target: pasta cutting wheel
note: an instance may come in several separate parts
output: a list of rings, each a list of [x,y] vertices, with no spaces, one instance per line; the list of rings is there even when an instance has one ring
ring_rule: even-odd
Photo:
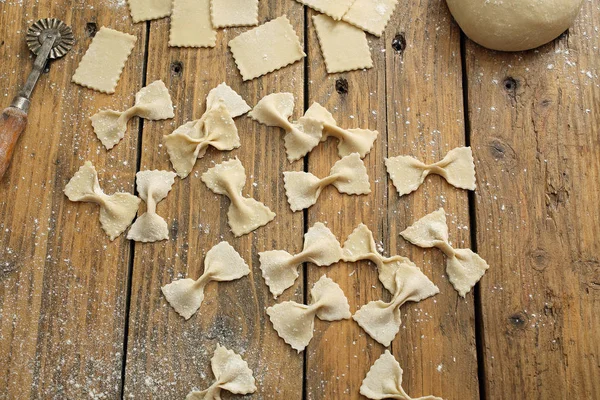
[[[31,95],[35,86],[49,59],[56,59],[64,56],[72,47],[74,43],[74,38],[71,28],[63,22],[55,18],[45,18],[36,22],[28,28],[26,36],[27,45],[36,56],[33,67],[23,87],[14,98],[10,106],[3,111],[0,117],[0,179],[2,178],[10,162],[14,148],[19,137],[26,127],[27,121],[27,113],[29,109]]]

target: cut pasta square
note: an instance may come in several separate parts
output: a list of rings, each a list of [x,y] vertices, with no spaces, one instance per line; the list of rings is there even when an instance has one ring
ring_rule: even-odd
[[[329,16],[336,20],[340,20],[343,16],[348,10],[351,6],[354,0],[296,0],[305,5]]]
[[[172,0],[128,0],[131,14],[134,23],[150,20],[162,18],[170,15],[171,13]]]
[[[110,94],[114,93],[126,61],[134,47],[136,40],[135,36],[108,28],[102,27],[95,35],[88,49],[81,60],[77,69],[72,78],[72,82],[91,89]]]
[[[342,19],[347,22],[360,28],[374,35],[379,37],[383,32],[392,15],[397,4],[398,0],[356,0],[347,12]]]
[[[365,32],[343,21],[335,21],[329,17],[323,14],[313,16],[313,20],[328,73],[334,73],[366,68],[371,68],[373,64]]]
[[[242,26],[251,26],[258,25],[258,0],[211,0],[211,14],[213,26],[214,28],[218,28]]]
[[[250,80],[274,71],[300,60],[307,55],[303,51],[300,41],[288,19],[285,15],[241,34],[230,41],[229,46],[239,70],[244,80]]]
[[[216,32],[213,28],[210,16],[210,0],[174,0],[171,21],[169,46],[174,47],[214,47],[216,44]]]

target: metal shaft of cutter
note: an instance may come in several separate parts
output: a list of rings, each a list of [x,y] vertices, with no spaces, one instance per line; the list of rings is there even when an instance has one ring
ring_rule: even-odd
[[[47,63],[48,57],[57,39],[57,35],[52,33],[48,33],[38,53],[34,62],[33,67],[24,85],[15,98],[13,99],[12,106],[19,108],[26,112],[28,111],[29,105],[29,100],[36,84]]]

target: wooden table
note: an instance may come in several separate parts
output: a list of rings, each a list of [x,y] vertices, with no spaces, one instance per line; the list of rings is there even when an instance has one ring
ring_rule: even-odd
[[[305,353],[297,354],[276,335],[264,310],[275,303],[260,274],[257,252],[269,249],[301,250],[305,230],[317,221],[325,222],[342,242],[361,221],[369,226],[386,254],[409,256],[442,290],[435,298],[402,307],[403,327],[390,348],[404,369],[404,387],[412,396],[435,394],[450,399],[600,399],[600,171],[599,4],[586,0],[574,27],[552,43],[534,51],[506,54],[485,50],[462,36],[442,0],[401,0],[382,38],[369,37],[375,68],[328,76],[312,23],[314,12],[291,0],[261,0],[260,23],[286,13],[305,45],[306,60],[244,84],[227,49],[227,42],[245,29],[219,31],[215,49],[174,49],[168,47],[169,19],[133,24],[125,0],[48,1],[8,0],[0,2],[0,89],[6,106],[32,65],[23,34],[36,19],[55,15],[71,25],[78,42],[68,56],[50,66],[34,93],[28,129],[17,146],[14,161],[0,187],[0,397],[4,399],[181,399],[194,387],[205,388],[213,381],[209,361],[217,342],[241,353],[255,373],[258,389],[255,399],[356,399],[362,379],[384,348],[365,334],[353,320],[332,323],[316,322],[315,335]],[[280,130],[259,125],[245,117],[237,120],[242,147],[229,153],[210,150],[186,180],[178,181],[157,212],[169,221],[171,239],[155,244],[132,243],[122,236],[111,243],[101,229],[96,205],[68,202],[61,189],[86,159],[97,166],[104,191],[134,191],[134,174],[141,169],[171,169],[162,136],[204,112],[206,92],[224,80],[253,105],[264,95],[279,91],[291,91],[297,99],[295,119],[315,100],[331,110],[341,126],[377,129],[380,135],[366,161],[374,192],[367,196],[343,196],[330,187],[308,212],[291,213],[286,200],[281,171],[305,169],[323,177],[338,158],[335,140],[320,145],[303,161],[287,162]],[[473,292],[461,299],[446,279],[442,253],[413,247],[399,237],[399,232],[426,213],[445,207],[454,246],[474,248],[491,267]],[[252,267],[249,279],[209,286],[201,312],[186,322],[166,304],[159,287],[181,276],[200,276],[204,253],[221,239],[231,242]],[[473,146],[478,184],[475,194],[453,188],[434,175],[415,193],[399,198],[385,173],[383,157],[408,153],[426,162],[438,161],[452,148],[466,144]],[[250,182],[243,192],[269,205],[277,214],[276,221],[238,240],[230,233],[225,213],[229,201],[208,191],[198,176],[214,163],[236,156],[245,164]],[[139,37],[114,96],[102,95],[69,82],[96,29],[105,25]],[[131,121],[125,139],[108,153],[94,135],[88,118],[100,108],[124,109],[132,105],[134,92],[158,78],[166,83],[176,105],[175,119],[164,122]],[[353,310],[371,300],[390,297],[378,282],[373,264],[365,262],[321,268],[305,265],[295,285],[280,300],[306,301],[311,285],[325,272],[342,286]]]

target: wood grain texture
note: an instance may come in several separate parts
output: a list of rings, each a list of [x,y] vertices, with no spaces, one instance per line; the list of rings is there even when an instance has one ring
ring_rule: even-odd
[[[127,398],[184,398],[192,388],[206,389],[214,380],[209,361],[218,342],[240,354],[249,364],[257,381],[258,391],[252,398],[262,399],[301,398],[302,389],[302,358],[279,338],[272,327],[265,310],[275,303],[262,277],[258,261],[258,251],[277,249],[299,252],[302,246],[303,223],[302,214],[292,214],[286,202],[281,172],[288,168],[302,168],[301,162],[290,166],[286,158],[281,129],[260,125],[245,116],[236,119],[242,147],[230,152],[220,152],[210,148],[186,180],[177,179],[171,193],[158,207],[158,213],[166,218],[171,227],[171,237],[168,241],[152,244],[135,244],[125,392]],[[218,30],[217,46],[212,49],[168,49],[168,19],[151,23],[147,80],[164,79],[176,104],[176,117],[171,123],[144,123],[141,169],[172,169],[161,137],[187,121],[200,118],[205,109],[205,98],[210,89],[224,81],[237,90],[252,107],[264,96],[273,92],[286,91],[293,93],[297,101],[295,118],[301,117],[303,101],[303,66],[301,62],[244,84],[227,46],[228,41],[248,28]],[[209,284],[200,310],[189,321],[185,321],[168,305],[159,288],[182,276],[198,277],[202,273],[204,254],[221,240],[226,240],[236,248],[251,267],[251,275],[236,281]],[[273,222],[241,238],[234,238],[227,223],[229,200],[210,191],[200,179],[201,174],[215,164],[237,156],[246,168],[247,181],[243,194],[263,202],[278,215]],[[262,1],[260,5],[260,23],[286,13],[302,39],[303,29],[303,8],[296,2]],[[303,289],[302,275],[293,287],[278,299],[302,301]]]
[[[133,103],[133,95],[141,86],[145,37],[143,29],[130,25],[126,8],[115,8],[103,1],[63,1],[54,2],[8,1],[0,4],[0,57],[3,61],[0,76],[0,87],[7,104],[25,79],[33,61],[25,44],[25,31],[32,22],[42,17],[57,16],[72,26],[77,42],[73,49],[63,58],[51,64],[49,73],[43,74],[33,94],[28,126],[16,147],[12,163],[0,185],[0,344],[0,397],[14,399],[118,398],[120,392],[127,284],[127,269],[130,245],[122,236],[111,242],[100,228],[97,205],[69,202],[62,192],[63,187],[86,159],[97,165],[102,186],[108,194],[118,190],[132,192],[137,150],[136,122],[130,124],[129,133],[116,148],[107,153],[95,136],[87,118],[99,109],[106,107],[121,109]],[[92,39],[86,27],[87,22],[107,26],[137,35],[138,42],[126,65],[115,95],[108,96],[71,84],[71,77]]]
[[[446,260],[443,254],[435,249],[422,249],[412,245],[400,237],[399,233],[423,216],[442,207],[446,210],[450,242],[456,248],[470,248],[469,204],[467,191],[456,189],[439,176],[429,176],[417,191],[399,198],[396,190],[389,180],[388,212],[390,247],[394,252],[409,257],[440,288],[440,293],[417,304],[407,304],[402,310],[403,325],[391,347],[404,370],[405,389],[413,396],[434,395],[450,399],[478,399],[478,390],[473,291],[462,299],[450,283],[445,272]],[[428,164],[441,160],[449,150],[465,144],[465,135],[460,52],[460,31],[453,21],[444,1],[436,0],[421,0],[416,2],[402,1],[389,25],[386,46],[388,141],[388,156],[410,155]],[[397,43],[402,41],[401,34],[407,44],[404,50]]]
[[[486,398],[577,398],[600,399],[600,344],[597,333],[600,329],[600,266],[598,257],[600,228],[598,183],[600,179],[600,153],[598,64],[600,37],[596,29],[599,14],[598,3],[584,1],[584,7],[574,27],[560,38],[538,50],[515,54],[488,51],[470,42],[466,46],[469,110],[472,143],[475,151],[479,184],[476,201],[477,243],[479,253],[489,261],[490,269],[481,284],[481,298]]]
[[[317,222],[326,223],[342,245],[350,233],[362,222],[372,230],[377,242],[383,241],[383,246],[387,249],[387,237],[382,234],[386,225],[386,206],[387,188],[383,158],[386,154],[385,85],[385,54],[381,51],[385,38],[378,39],[370,37],[374,67],[365,71],[355,71],[337,74],[327,74],[312,19],[316,12],[308,10],[308,107],[316,101],[330,111],[340,127],[378,130],[379,135],[371,151],[364,160],[370,178],[372,194],[355,196],[340,193],[332,186],[325,188],[314,206],[307,210],[307,220],[309,228]],[[314,336],[306,351],[306,393],[308,399],[359,398],[359,388],[366,373],[384,349],[374,341],[352,320],[326,322],[316,319]],[[307,292],[324,273],[338,283],[347,296],[352,314],[367,301],[381,298],[386,291],[379,282],[375,266],[369,262],[337,263],[330,267],[317,267],[312,264],[307,264]],[[336,138],[330,138],[314,149],[307,158],[307,171],[321,178],[328,176],[331,168],[339,159]]]

